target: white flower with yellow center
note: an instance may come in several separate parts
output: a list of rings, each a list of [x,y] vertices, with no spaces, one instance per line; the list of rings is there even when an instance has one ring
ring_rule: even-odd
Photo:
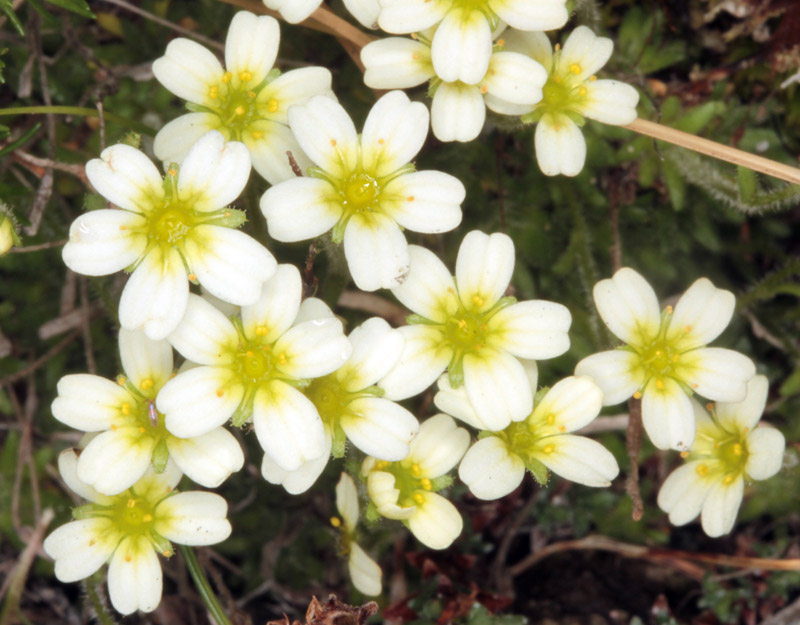
[[[342,330],[341,322],[333,317],[297,322],[302,293],[302,282],[298,270],[292,265],[280,265],[275,274],[263,287],[259,300],[251,305],[242,307],[241,316],[228,318],[200,296],[191,295],[183,321],[168,339],[180,353],[198,366],[183,372],[165,384],[158,396],[156,406],[164,414],[167,430],[179,437],[198,436],[224,424],[229,418],[237,428],[252,420],[257,437],[265,452],[284,470],[292,472],[308,461],[318,459],[326,453],[325,432],[316,407],[301,391],[312,379],[329,374],[343,364],[350,356],[352,349]]]
[[[6,208],[4,204],[0,201],[0,256],[5,255],[13,246],[22,244],[16,231],[16,224],[12,215]]]
[[[89,212],[76,219],[70,227],[69,240],[62,251],[65,264],[75,272],[93,276],[110,274],[123,269],[133,272],[123,290],[119,306],[119,319],[122,327],[129,330],[143,329],[149,338],[156,340],[164,338],[173,331],[183,316],[189,292],[189,281],[198,282],[213,295],[237,305],[253,304],[258,298],[261,286],[274,272],[276,263],[269,251],[248,235],[233,229],[245,220],[243,212],[225,207],[238,197],[246,184],[250,169],[248,152],[241,143],[227,143],[218,132],[210,132],[197,141],[178,171],[171,168],[163,179],[154,165],[142,152],[123,144],[109,147],[86,165],[87,177],[98,192],[120,209],[102,209]]]
[[[460,205],[465,196],[464,184],[448,174],[436,171],[415,171],[410,161],[421,149],[428,132],[428,111],[422,103],[412,103],[403,92],[389,92],[371,108],[360,138],[347,112],[337,103],[325,97],[314,98],[305,106],[293,107],[289,113],[289,123],[303,149],[316,164],[306,177],[294,178],[268,189],[261,200],[261,208],[266,218],[270,235],[279,241],[292,242],[318,237],[331,229],[334,243],[344,243],[344,251],[351,274],[358,288],[369,291],[397,286],[408,273],[408,246],[401,228],[424,233],[446,232],[458,226],[462,217]]]
[[[290,23],[299,23],[311,16],[322,5],[322,0],[263,0],[266,7],[278,11],[283,19]],[[379,0],[344,0],[345,8],[363,25],[368,28],[377,28],[377,19],[380,9]]]
[[[336,506],[341,518],[333,517],[330,522],[333,526],[341,529],[341,552],[348,557],[348,562],[351,581],[358,590],[368,596],[376,596],[381,594],[381,588],[382,570],[378,564],[366,554],[356,541],[356,531],[359,514],[359,506],[357,489],[351,477],[347,473],[342,473],[336,487]]]
[[[452,484],[452,478],[446,475],[460,460],[469,446],[470,436],[466,430],[457,426],[450,415],[439,414],[423,422],[416,438],[412,441],[409,455],[401,462],[389,462],[367,457],[362,466],[362,474],[366,479],[369,496],[378,514],[388,518],[402,521],[422,543],[432,549],[445,549],[458,537],[463,527],[463,520],[453,504],[436,492]]]
[[[700,515],[703,529],[709,536],[716,537],[729,533],[733,527],[743,496],[745,482],[769,479],[780,470],[786,441],[780,432],[770,427],[757,427],[764,409],[769,387],[766,377],[759,375],[750,380],[746,397],[743,402],[709,404],[710,414],[697,401],[692,401],[697,423],[697,435],[690,451],[682,454],[688,462],[670,474],[660,489],[657,502],[660,508],[669,514],[670,523],[683,526]]]
[[[45,539],[43,546],[46,553],[55,560],[55,575],[61,582],[73,582],[89,577],[108,561],[108,587],[111,603],[118,612],[127,615],[136,611],[151,612],[159,605],[162,589],[162,572],[157,553],[169,558],[173,552],[172,542],[192,546],[203,546],[219,543],[230,535],[231,527],[227,519],[227,503],[219,495],[194,491],[179,493],[173,490],[182,475],[171,462],[161,474],[149,473],[129,489],[115,496],[102,495],[80,480],[77,475],[78,455],[70,448],[59,455],[59,470],[67,485],[90,503],[72,510],[75,520],[58,528]]]
[[[463,384],[473,408],[490,430],[502,430],[512,421],[527,418],[533,407],[533,392],[520,359],[542,359],[556,357],[569,349],[570,312],[560,304],[541,300],[518,302],[512,297],[503,297],[512,276],[515,259],[513,241],[506,235],[497,233],[489,235],[474,230],[465,236],[458,253],[455,280],[446,267],[433,253],[422,247],[410,246],[411,267],[408,279],[392,291],[401,302],[416,313],[408,318],[410,325],[398,329],[405,337],[404,351],[397,366],[379,383],[389,399],[400,400],[421,393],[447,369],[450,386],[457,389]]]
[[[171,457],[180,470],[197,483],[212,488],[220,485],[230,474],[243,466],[244,456],[236,439],[223,428],[216,428],[199,436],[183,439],[175,437],[165,428],[164,417],[155,407],[157,394],[173,374],[173,353],[168,341],[151,341],[142,333],[121,329],[119,337],[119,350],[126,377],[120,376],[117,383],[95,375],[83,374],[64,376],[58,383],[58,395],[51,406],[55,418],[71,427],[88,432],[98,433],[80,454],[77,470],[79,479],[104,494],[115,495],[129,488],[140,479],[151,466],[160,474]]]
[[[560,174],[575,176],[582,170],[586,155],[586,144],[580,129],[587,117],[606,124],[623,125],[633,122],[637,118],[636,108],[639,98],[638,92],[631,86],[614,80],[598,80],[594,74],[607,63],[613,50],[613,43],[609,38],[597,37],[588,27],[580,26],[570,34],[562,49],[558,44],[554,51],[545,33],[504,32],[506,49],[515,51],[536,60],[547,70],[548,76],[543,88],[543,99],[531,110],[509,110],[507,114],[518,114],[524,123],[537,123],[535,134],[535,147],[538,163],[543,173],[550,176]]]
[[[378,20],[379,27],[388,33],[407,34],[423,31],[438,25],[431,44],[432,60],[437,75],[445,82],[461,82],[467,84],[476,84],[481,81],[487,72],[492,49],[492,34],[498,27],[501,20],[514,28],[525,31],[541,31],[559,28],[566,23],[568,16],[565,0],[380,0],[382,8]]]
[[[428,92],[432,97],[431,112],[431,125],[435,136],[442,141],[471,141],[477,137],[484,125],[487,108],[500,114],[517,115],[530,111],[543,97],[542,88],[548,77],[544,68],[535,60],[521,53],[505,50],[503,38],[497,39],[493,47],[486,73],[474,84],[444,81],[436,72],[431,58],[431,39],[435,36],[431,30],[416,35],[411,39],[392,37],[371,42],[362,49],[361,57],[366,69],[364,79],[366,85],[375,89],[404,89],[414,87],[430,81]]]
[[[569,377],[558,382],[552,388],[539,391],[534,409],[525,420],[513,422],[502,431],[481,431],[478,441],[468,450],[459,467],[459,476],[477,498],[488,500],[497,499],[510,493],[519,486],[527,469],[541,485],[547,483],[547,469],[566,479],[589,486],[600,487],[608,486],[619,473],[619,468],[613,455],[598,442],[571,433],[591,423],[598,415],[602,406],[602,391],[589,377]],[[451,389],[437,394],[435,402],[438,408],[478,427],[480,422],[463,395]],[[533,390],[536,384],[535,367],[530,373]]]
[[[226,40],[224,69],[213,53],[194,41],[179,37],[168,44],[164,56],[153,62],[153,74],[162,85],[177,96],[187,101],[190,112],[168,123],[156,135],[154,149],[156,156],[164,162],[182,162],[194,142],[208,130],[219,130],[228,141],[240,141],[248,147],[255,170],[272,185],[295,176],[286,152],[290,152],[301,168],[310,164],[295,140],[287,124],[287,111],[292,105],[300,104],[317,95],[332,96],[330,71],[321,67],[308,67],[282,73],[273,67],[277,54],[280,36],[278,23],[274,18],[241,11],[233,17]]]
[[[641,411],[644,427],[653,444],[660,449],[689,449],[695,436],[695,421],[690,396],[694,393],[716,401],[741,401],[745,397],[748,381],[756,372],[750,359],[733,350],[705,347],[721,334],[732,317],[736,300],[731,292],[717,288],[706,278],[700,278],[685,292],[674,308],[667,306],[661,313],[655,292],[642,276],[630,268],[621,268],[612,278],[599,281],[592,290],[599,314],[612,333],[626,343],[621,348],[592,355],[579,362],[575,370],[576,375],[587,375],[593,378],[604,392],[604,405],[618,404],[632,396],[642,399]]]
[[[337,458],[344,457],[347,438],[362,452],[382,460],[395,461],[405,458],[409,451],[409,443],[419,430],[419,423],[409,411],[396,403],[383,398],[384,391],[375,385],[396,365],[402,352],[403,339],[399,331],[392,329],[384,319],[372,318],[357,327],[349,336],[352,354],[347,362],[334,372],[313,380],[303,391],[316,407],[323,422],[328,440],[328,453],[319,460],[313,460],[291,474],[283,470],[266,454],[262,466],[262,475],[272,483],[280,483],[291,493],[302,492],[311,486],[325,466],[330,452]]]

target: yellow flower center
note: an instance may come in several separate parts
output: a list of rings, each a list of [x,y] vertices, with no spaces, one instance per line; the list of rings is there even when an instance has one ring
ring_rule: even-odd
[[[351,214],[361,212],[374,210],[374,205],[380,196],[381,190],[376,179],[366,173],[361,172],[351,176],[343,182],[340,188],[340,193],[345,210]]]

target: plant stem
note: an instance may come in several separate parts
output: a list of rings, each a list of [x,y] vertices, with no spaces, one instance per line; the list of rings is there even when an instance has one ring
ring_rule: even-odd
[[[93,579],[89,579],[84,583],[84,588],[97,618],[101,625],[116,625],[117,621],[109,614],[104,603],[100,598],[95,587],[95,583]]]
[[[796,184],[800,184],[800,168],[790,166],[703,138],[653,122],[638,118],[630,124],[623,127],[643,135],[668,142],[681,147],[750,169]]]
[[[180,551],[186,563],[193,580],[206,606],[218,624],[219,625],[232,625],[224,611],[199,564],[195,553],[193,549],[184,545],[178,545]]]
[[[56,114],[71,115],[89,117],[99,117],[99,111],[94,108],[89,108],[69,106],[30,106],[28,107],[15,107],[0,109],[0,116],[44,114]],[[140,123],[105,111],[104,118],[126,128],[130,128],[136,132],[150,136],[154,136],[156,130]]]

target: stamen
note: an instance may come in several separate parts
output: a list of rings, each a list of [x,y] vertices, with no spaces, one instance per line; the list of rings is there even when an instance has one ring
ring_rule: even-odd
[[[579,90],[579,96],[583,97],[587,95],[588,91],[585,87],[581,87]]]
[[[415,493],[413,497],[414,501],[419,505],[423,504],[424,502],[424,497],[423,495],[419,493]]]
[[[219,87],[215,85],[211,87],[210,88],[208,94],[211,99],[217,99],[219,95]]]
[[[592,83],[593,82],[597,80],[597,77],[595,75],[591,75],[589,79]]]
[[[135,507],[136,503],[136,500],[132,498],[127,501],[126,505],[128,508],[132,508]]]
[[[131,562],[132,560],[132,556],[129,554],[128,553],[125,557],[125,561],[127,562]]]
[[[280,365],[286,365],[287,361],[287,359],[284,353],[280,353],[278,356],[278,361]]]
[[[234,109],[234,113],[237,115],[245,115],[243,114],[247,111],[246,110],[241,104]]]
[[[714,406],[712,402],[708,402],[705,406],[705,407],[709,412],[713,410]]]
[[[484,298],[483,298],[478,295],[474,295],[472,298],[473,305],[474,304],[479,307],[483,306],[485,302]]]
[[[224,396],[224,390],[222,389],[218,389],[216,392],[216,396],[220,398]]]
[[[163,556],[168,558],[172,556],[173,555],[172,551],[168,550],[165,550],[161,552]]]
[[[726,475],[723,479],[723,483],[725,484],[729,484],[734,480],[734,476],[730,474],[728,475]]]
[[[142,516],[142,522],[147,523],[151,522],[153,520],[153,516],[150,514],[146,514]]]
[[[336,139],[331,139],[330,141],[330,145],[334,147],[338,144],[337,143]]]
[[[663,390],[664,388],[664,384],[662,380],[661,379],[657,379],[656,382],[656,386],[659,390]]]
[[[267,110],[271,113],[275,113],[279,109],[279,105],[278,101],[274,98],[270,98],[268,101],[267,106]]]
[[[546,418],[546,420],[549,425],[553,425],[555,422],[555,415],[553,414],[548,414]]]
[[[421,56],[417,53],[415,53],[411,55],[413,60],[418,60],[420,57]]]
[[[255,334],[258,336],[263,336],[267,334],[267,327],[262,325],[255,327]]]
[[[633,397],[635,399],[641,399],[642,395],[643,394],[639,391],[635,391],[637,392],[634,392]]]
[[[421,480],[421,484],[423,488],[427,491],[430,491],[432,487],[432,483],[430,479],[426,478],[425,478]]]
[[[144,433],[146,431],[144,427],[140,426],[138,429],[138,430],[140,433]]]
[[[141,390],[147,390],[153,387],[154,383],[152,379],[150,378],[146,378],[141,381],[140,386]]]
[[[496,43],[497,46],[503,47],[505,44],[505,40],[503,39],[498,39]]]
[[[576,63],[574,63],[570,65],[569,70],[571,73],[576,74],[576,75],[581,73],[582,69],[580,65]]]
[[[111,424],[111,429],[112,431],[116,431],[118,430],[118,426],[115,424]]]
[[[556,43],[554,47],[554,51],[557,52],[561,49],[561,45],[560,43]]]
[[[485,94],[488,92],[488,88],[484,85],[481,85],[480,90],[481,94]]]
[[[666,310],[667,314],[672,314],[673,312],[673,307],[671,306],[667,306],[665,310]]]
[[[124,386],[127,380],[127,379],[125,376],[121,375],[117,377],[117,381],[118,385],[123,386]]]
[[[419,477],[421,474],[421,469],[419,465],[415,463],[411,465],[411,472],[415,477]]]
[[[240,72],[239,77],[242,82],[247,82],[252,79],[252,75],[253,74],[248,71],[244,71]]]
[[[546,454],[550,454],[554,451],[555,447],[553,444],[549,444],[544,447],[542,451]]]
[[[736,443],[733,446],[733,451],[734,455],[741,456],[743,452],[742,444]]]
[[[330,523],[333,527],[338,528],[342,525],[342,524],[341,520],[337,517],[331,517],[330,519]]]
[[[123,415],[128,416],[130,413],[130,404],[126,402],[124,403],[123,403],[121,407],[121,411]]]
[[[680,452],[680,457],[684,459],[688,457],[689,456],[689,452],[687,451],[684,451]]]
[[[255,98],[257,94],[253,91],[248,91],[247,94],[250,99],[254,99]]]
[[[564,432],[566,431],[566,427],[563,425],[562,425],[558,428],[560,432]]]
[[[96,544],[96,540],[95,539],[91,539],[89,542],[89,546],[92,546]]]
[[[227,71],[222,75],[221,81],[224,83],[229,83],[232,77],[232,76],[231,72]]]
[[[709,472],[709,468],[706,464],[701,464],[697,466],[696,471],[700,476],[704,476],[708,474]]]
[[[415,197],[413,196],[408,196],[407,201],[409,202],[413,202],[415,199]]]
[[[379,144],[383,145],[385,142],[386,141],[382,138],[379,138],[378,141]]]
[[[187,277],[189,281],[194,282],[197,280],[197,277],[195,273],[190,273]]]

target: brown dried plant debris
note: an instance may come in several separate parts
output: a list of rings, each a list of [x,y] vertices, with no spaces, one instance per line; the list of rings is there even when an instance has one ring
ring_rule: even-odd
[[[351,606],[342,602],[334,595],[330,595],[328,600],[323,604],[314,596],[308,607],[305,618],[305,624],[297,620],[291,622],[286,614],[282,619],[269,621],[266,625],[365,625],[368,618],[377,612],[379,606],[373,601],[360,606]]]

